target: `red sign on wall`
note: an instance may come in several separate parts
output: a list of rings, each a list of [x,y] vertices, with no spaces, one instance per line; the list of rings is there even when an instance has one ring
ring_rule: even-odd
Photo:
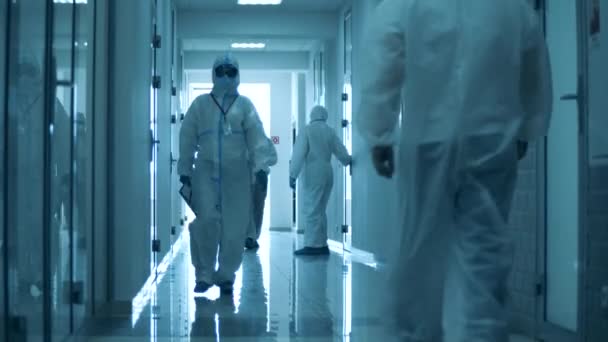
[[[280,142],[280,137],[278,136],[272,136],[271,139],[273,143],[273,144],[278,145]]]

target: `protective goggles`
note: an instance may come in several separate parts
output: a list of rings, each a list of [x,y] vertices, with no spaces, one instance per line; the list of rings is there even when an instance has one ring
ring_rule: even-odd
[[[230,78],[235,78],[238,74],[238,69],[233,66],[229,65],[221,65],[217,67],[214,70],[216,77],[222,77],[227,76]]]

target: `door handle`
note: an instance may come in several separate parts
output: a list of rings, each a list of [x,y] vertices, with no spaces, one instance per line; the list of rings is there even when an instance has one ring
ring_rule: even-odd
[[[150,137],[149,135],[150,143],[150,161],[151,163],[154,159],[154,150],[157,144],[160,144],[160,140],[157,140],[155,139],[153,130],[150,130]]]
[[[586,97],[586,91],[583,87],[584,80],[583,75],[578,75],[577,82],[577,88],[576,93],[571,93],[562,95],[560,99],[563,101],[576,101],[577,105],[578,125],[578,131],[581,135],[584,131],[583,127],[585,123],[584,118],[584,114],[586,103],[585,105]]]
[[[563,101],[579,100],[579,97],[577,93],[572,93],[574,94],[566,94],[560,97],[562,98],[559,98]]]

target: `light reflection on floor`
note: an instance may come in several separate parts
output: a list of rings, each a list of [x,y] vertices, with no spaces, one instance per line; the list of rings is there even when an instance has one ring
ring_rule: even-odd
[[[194,271],[190,263],[188,235],[185,231],[181,248],[175,248],[171,262],[150,287],[149,300],[143,304],[136,324],[132,324],[133,318],[120,316],[101,317],[93,321],[76,340],[81,341],[305,341],[391,341],[386,334],[377,299],[381,285],[376,269],[355,260],[366,261],[366,257],[355,257],[334,252],[329,258],[294,258],[292,254],[299,236],[289,233],[264,233],[260,241],[261,247],[258,252],[245,252],[243,265],[238,273],[233,297],[222,297],[216,286],[203,295],[193,295]]]

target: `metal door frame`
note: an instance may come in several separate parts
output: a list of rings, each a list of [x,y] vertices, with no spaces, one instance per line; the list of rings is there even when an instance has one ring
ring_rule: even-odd
[[[151,175],[151,203],[150,213],[151,245],[150,256],[153,264],[151,272],[158,272],[157,267],[160,261],[159,254],[161,251],[158,230],[158,181],[157,174],[159,150],[158,125],[158,102],[161,77],[158,71],[160,45],[155,44],[156,37],[160,37],[158,22],[159,21],[158,14],[158,0],[147,0],[151,1],[152,31],[152,70],[151,69],[153,83],[151,86],[152,91],[151,112],[150,123],[153,128],[151,128],[151,139],[150,144],[152,160],[151,161],[153,171]],[[155,83],[158,77],[158,84]],[[158,276],[155,273],[154,277]]]
[[[8,200],[6,190],[8,186],[8,176],[5,171],[1,180],[2,184],[2,191],[0,194],[2,197],[2,219],[0,222],[0,226],[2,226],[1,237],[5,244],[2,248],[1,263],[2,261],[2,282],[0,286],[3,305],[0,309],[0,320],[2,320],[0,326],[4,328],[2,334],[0,334],[0,340],[8,341],[9,336],[8,325],[9,327],[8,316],[9,311],[8,292],[9,283],[8,276],[8,255],[8,234],[7,230],[8,224]],[[4,6],[7,6],[4,10],[5,14],[4,35],[4,63],[0,67],[4,69],[4,78],[0,80],[3,86],[2,90],[4,102],[0,103],[4,111],[4,115],[0,118],[3,122],[3,130],[0,136],[2,137],[0,142],[3,146],[3,153],[0,160],[3,170],[8,170],[8,159],[7,155],[8,137],[8,83],[9,77],[8,73],[9,61],[9,46],[10,37],[9,33],[10,27],[10,1],[5,1]]]
[[[579,180],[578,203],[579,216],[578,231],[578,258],[579,262],[577,312],[577,332],[572,332],[557,326],[546,321],[546,290],[547,216],[547,143],[546,138],[538,144],[537,164],[538,168],[537,176],[538,203],[537,240],[537,273],[539,290],[536,303],[536,317],[535,338],[541,341],[554,342],[563,342],[584,341],[586,312],[585,304],[586,264],[587,257],[586,238],[587,234],[586,217],[587,178],[585,160],[587,148],[586,138],[587,88],[588,81],[587,60],[588,55],[587,46],[587,0],[576,0],[577,12],[577,68],[578,78],[577,95],[579,123],[578,145],[579,161],[578,174]],[[541,11],[545,33],[547,28],[547,2],[556,0],[536,0],[537,10]]]
[[[69,214],[67,219],[69,239],[69,251],[60,251],[60,255],[66,253],[68,261],[68,284],[69,303],[65,304],[69,306],[69,322],[68,337],[72,335],[76,329],[75,324],[74,306],[76,304],[72,298],[75,289],[74,276],[74,218],[74,170],[73,165],[75,158],[74,134],[75,106],[75,77],[76,57],[75,53],[76,35],[76,20],[77,10],[75,2],[63,4],[53,2],[49,5],[51,9],[47,13],[47,37],[51,37],[47,44],[46,70],[48,77],[45,97],[46,101],[45,120],[48,115],[53,115],[45,122],[48,127],[53,121],[55,114],[55,103],[57,99],[57,91],[59,87],[68,88],[70,103],[65,103],[64,107],[68,115],[69,129],[68,127],[69,153],[69,192],[67,205]],[[56,16],[56,6],[71,6],[70,13],[70,25],[69,75],[67,79],[57,79],[58,70],[55,54],[56,50],[55,41],[59,33],[55,31]],[[50,192],[44,197],[49,197],[49,204],[52,205],[50,197],[54,189],[50,188],[51,180],[50,172],[46,169],[51,166],[53,155],[52,151],[53,145],[49,135],[45,147],[47,152],[45,170],[45,179],[49,184],[44,188]],[[49,234],[53,231],[50,219],[50,206],[45,211],[44,223],[48,225]],[[54,265],[48,263],[54,261],[50,253],[44,263],[44,267],[53,267]],[[51,321],[50,325],[51,333],[48,338],[52,338],[54,325]],[[44,284],[50,284],[51,275],[49,272],[49,282]],[[45,240],[48,245],[51,240],[49,235],[49,240]],[[49,307],[49,319],[52,314]]]
[[[346,121],[345,115],[346,107],[346,102],[351,102],[351,121],[352,119],[352,98],[345,98],[344,88],[346,84],[350,84],[352,94],[352,87],[353,51],[352,47],[353,39],[353,10],[350,8],[344,12],[342,19],[343,31],[343,79],[341,92],[342,96],[341,102],[342,108],[342,120],[340,120],[342,124],[342,142],[344,142],[345,136],[345,131],[352,128],[352,123]],[[348,171],[352,171],[352,165],[348,168],[342,168],[342,199],[341,203],[342,211],[341,229],[343,249],[346,251],[352,251],[352,172],[350,175]],[[347,222],[348,211],[349,209],[346,200],[347,182],[351,181],[351,201],[350,206],[351,222]],[[351,47],[350,54],[347,53],[348,49],[347,42],[350,41]],[[347,25],[351,26],[348,31],[350,35],[347,35]],[[350,234],[350,241],[347,242],[347,238]],[[352,141],[352,133],[351,138]]]
[[[589,78],[589,68],[590,0],[577,0],[578,36],[578,52],[579,58],[578,62],[580,82],[578,93],[579,107],[579,153],[581,157],[579,161],[579,209],[580,213],[579,218],[579,266],[578,311],[578,325],[577,340],[586,342],[588,334],[586,327],[588,320],[587,314],[586,289],[588,286],[588,266],[590,260],[588,246],[589,226],[588,222],[589,194],[589,138]]]

